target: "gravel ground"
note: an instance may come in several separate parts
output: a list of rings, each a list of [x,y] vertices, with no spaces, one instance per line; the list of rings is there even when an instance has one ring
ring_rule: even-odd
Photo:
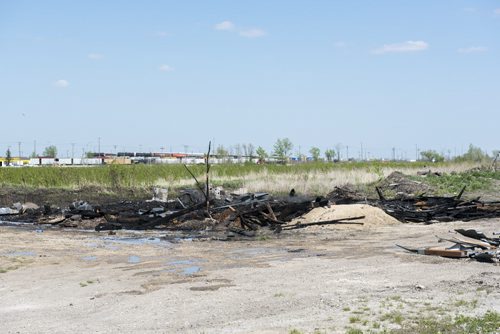
[[[422,316],[446,317],[459,314],[480,315],[489,310],[500,311],[500,266],[463,259],[457,260],[411,254],[395,247],[395,243],[411,246],[438,246],[435,235],[444,235],[455,228],[475,228],[487,232],[500,231],[500,219],[482,221],[443,223],[432,225],[403,224],[379,225],[353,229],[332,227],[303,229],[285,233],[276,238],[237,242],[178,240],[167,238],[160,232],[135,233],[122,231],[112,236],[103,233],[0,226],[0,314],[2,333],[288,333],[294,328],[304,333],[345,333],[349,327],[375,331],[399,327],[402,322]]]

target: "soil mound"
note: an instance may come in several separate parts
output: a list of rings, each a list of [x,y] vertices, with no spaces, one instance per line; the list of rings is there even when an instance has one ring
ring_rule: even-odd
[[[337,204],[346,204],[363,201],[366,199],[366,196],[360,192],[352,185],[347,184],[342,186],[336,186],[331,192],[326,195],[326,198],[331,202]]]
[[[413,180],[409,177],[400,172],[396,171],[377,184],[377,187],[389,195],[393,195],[398,198],[402,198],[415,197],[422,194],[427,193],[433,192],[433,189],[428,185],[418,181]]]

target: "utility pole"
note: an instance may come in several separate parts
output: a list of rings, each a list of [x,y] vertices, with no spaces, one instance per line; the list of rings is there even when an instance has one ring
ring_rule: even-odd
[[[35,158],[37,155],[37,151],[36,153],[37,149],[36,140],[34,140],[34,148],[33,153]]]
[[[363,160],[364,155],[363,152],[363,144],[361,141],[360,159],[361,160]]]
[[[100,155],[101,152],[100,144],[101,138],[101,137],[98,137],[98,155],[100,158],[101,154]]]
[[[349,147],[347,144],[346,149],[346,160],[349,161]]]
[[[18,156],[20,160],[21,157],[21,142],[18,142]]]
[[[74,157],[74,153],[75,143],[71,143],[72,147],[72,149],[71,153],[72,151],[71,156],[73,160]]]
[[[395,161],[396,159],[396,150],[394,146],[392,149],[392,160]]]

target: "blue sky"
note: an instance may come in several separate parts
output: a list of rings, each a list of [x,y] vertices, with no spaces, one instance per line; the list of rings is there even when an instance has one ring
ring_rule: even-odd
[[[205,151],[208,140],[227,146],[249,142],[270,150],[276,139],[287,137],[304,153],[313,145],[323,149],[341,147],[344,155],[348,145],[351,158],[359,156],[360,147],[371,156],[390,157],[394,146],[398,154],[413,159],[417,147],[421,150],[432,148],[450,155],[462,152],[472,143],[489,151],[500,148],[500,1],[434,1],[201,1],[0,1],[0,116],[1,122],[0,155],[10,146],[17,155],[18,141],[24,154],[31,154],[36,139],[39,154],[47,145],[57,145],[61,156],[70,152],[73,142],[76,152],[96,150],[99,136],[102,151],[147,151],[174,150]]]

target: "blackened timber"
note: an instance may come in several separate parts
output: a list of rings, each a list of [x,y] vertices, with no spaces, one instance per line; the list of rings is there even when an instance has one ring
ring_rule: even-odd
[[[359,222],[354,222],[354,220],[358,220],[363,219],[366,217],[364,216],[355,216],[357,217],[352,217],[339,219],[324,221],[315,222],[309,223],[300,223],[295,225],[289,226],[285,226],[284,225],[283,230],[290,230],[308,227],[310,226],[338,224],[353,224],[362,225],[365,223]]]

